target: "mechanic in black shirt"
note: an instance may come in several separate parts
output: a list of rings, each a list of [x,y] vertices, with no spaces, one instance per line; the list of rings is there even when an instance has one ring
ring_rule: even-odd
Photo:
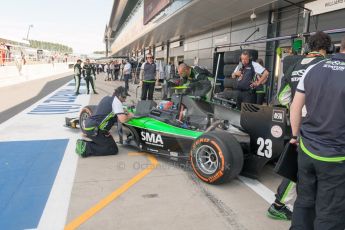
[[[294,209],[291,229],[341,230],[345,229],[345,99],[345,36],[341,43],[340,53],[337,54],[329,60],[324,60],[307,69],[299,82],[291,108],[290,115],[292,132],[293,136],[289,143],[297,144],[297,136],[300,136],[298,153],[298,174],[297,199],[294,205]],[[302,109],[305,104],[307,115],[302,121]]]
[[[292,101],[298,84],[301,77],[309,66],[317,63],[324,59],[326,55],[326,53],[330,46],[331,41],[328,35],[322,32],[317,32],[315,35],[311,36],[308,42],[309,48],[311,50],[306,57],[299,61],[294,65],[289,67],[286,73],[282,78],[281,82],[281,86],[278,95],[278,100],[281,105],[288,106]]]
[[[85,129],[87,132],[87,137],[93,141],[88,141],[80,139],[77,142],[76,153],[82,157],[95,156],[114,155],[118,153],[118,149],[116,144],[112,136],[109,132],[112,126],[117,122],[123,123],[129,120],[133,116],[131,113],[125,114],[122,104],[126,99],[127,95],[125,87],[119,86],[121,87],[116,88],[112,96],[106,96],[101,100],[93,114],[85,122]]]
[[[81,65],[82,61],[79,59],[78,59],[76,64],[74,66],[74,76],[75,74],[74,78],[75,80],[76,90],[75,95],[78,95],[79,93],[80,83],[82,70]]]
[[[296,91],[297,85],[301,77],[308,67],[317,63],[324,60],[327,51],[331,45],[331,41],[330,36],[322,32],[318,32],[309,38],[308,43],[310,51],[307,56],[300,60],[295,64],[291,66],[283,77],[281,87],[278,96],[278,100],[280,104],[285,106],[289,106],[292,101]],[[279,186],[275,195],[276,199],[274,203],[269,207],[267,215],[272,218],[277,219],[290,220],[292,216],[293,203],[294,203],[297,195],[296,192],[296,184],[289,180],[284,178]],[[305,110],[301,117],[305,117],[306,113]]]
[[[89,86],[90,82],[94,93],[94,94],[98,94],[95,89],[94,82],[92,75],[95,76],[96,76],[96,72],[94,66],[91,64],[89,59],[86,59],[86,62],[83,67],[83,75],[86,82],[87,90],[87,94],[89,94]]]
[[[240,58],[241,60],[240,64],[236,68],[232,74],[232,78],[237,78],[238,82],[237,83],[236,89],[240,91],[237,98],[237,109],[241,109],[242,102],[252,103],[256,103],[256,99],[255,88],[260,86],[260,85],[264,84],[264,80],[268,78],[269,72],[265,68],[256,62],[255,62],[250,59],[250,55],[247,51],[243,51]],[[256,74],[259,74],[261,76],[259,80],[255,81]]]

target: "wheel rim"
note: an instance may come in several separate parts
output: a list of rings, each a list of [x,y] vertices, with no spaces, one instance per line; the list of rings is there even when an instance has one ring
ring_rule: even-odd
[[[86,113],[82,113],[81,116],[81,123],[80,124],[82,129],[86,128],[85,127],[85,124],[86,120],[89,116],[89,114],[85,112]]]
[[[219,159],[217,154],[215,150],[210,146],[206,145],[201,145],[196,151],[195,157],[196,159],[196,163],[198,167],[202,172],[203,173],[208,175],[213,174],[217,171],[218,167]]]

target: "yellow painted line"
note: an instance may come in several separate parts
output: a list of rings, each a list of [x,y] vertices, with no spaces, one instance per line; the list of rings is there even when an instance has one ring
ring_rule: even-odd
[[[109,204],[116,199],[125,192],[131,187],[142,179],[147,175],[154,169],[157,167],[158,163],[157,159],[154,156],[146,154],[138,153],[130,153],[127,155],[134,156],[144,155],[150,160],[151,164],[148,167],[135,176],[127,182],[99,202],[95,205],[86,211],[81,215],[73,220],[67,225],[65,226],[65,230],[74,230],[104,208]]]

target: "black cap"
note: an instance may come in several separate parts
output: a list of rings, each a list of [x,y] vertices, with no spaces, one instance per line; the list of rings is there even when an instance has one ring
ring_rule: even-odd
[[[118,97],[126,98],[128,94],[126,91],[126,89],[122,86],[117,87],[114,91],[114,95]]]

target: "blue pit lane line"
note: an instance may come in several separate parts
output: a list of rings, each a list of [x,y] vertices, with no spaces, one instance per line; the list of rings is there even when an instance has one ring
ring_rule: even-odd
[[[13,229],[28,229],[37,228],[56,176],[68,143],[68,139],[62,139],[60,140],[45,140],[0,142],[0,229],[12,230]]]

